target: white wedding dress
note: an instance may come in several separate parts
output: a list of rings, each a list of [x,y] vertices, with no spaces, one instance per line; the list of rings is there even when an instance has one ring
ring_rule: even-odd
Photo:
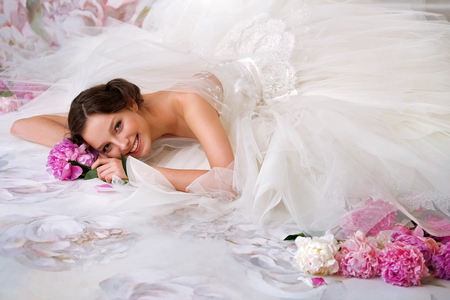
[[[380,199],[394,204],[398,211],[398,221],[413,220],[433,235],[450,235],[450,28],[450,24],[441,15],[376,4],[372,1],[174,1],[156,1],[141,28],[111,21],[101,32],[78,32],[56,53],[31,60],[1,74],[8,80],[26,80],[49,84],[51,88],[18,111],[1,117],[0,256],[2,292],[9,299],[94,299],[213,299],[333,299],[333,295],[343,294],[345,299],[356,299],[368,288],[381,288],[397,295],[401,299],[410,299],[412,293],[378,282],[329,277],[329,286],[317,292],[296,281],[299,275],[290,264],[291,243],[280,241],[284,236],[302,231],[318,235],[329,229],[338,232],[341,218],[368,199]],[[236,161],[228,168],[215,168],[191,184],[189,193],[177,192],[152,165],[180,168],[210,168],[198,141],[179,138],[163,138],[153,143],[151,153],[142,162],[129,157],[126,165],[131,184],[114,182],[113,189],[95,191],[100,180],[57,182],[44,172],[48,149],[10,136],[7,131],[14,120],[36,114],[66,113],[72,99],[83,89],[119,76],[139,85],[143,93],[164,90],[197,92],[218,110],[234,151]],[[414,291],[415,295],[445,299],[445,281],[435,286],[431,285]],[[367,220],[369,229],[382,219]],[[232,188],[238,195],[230,202]]]

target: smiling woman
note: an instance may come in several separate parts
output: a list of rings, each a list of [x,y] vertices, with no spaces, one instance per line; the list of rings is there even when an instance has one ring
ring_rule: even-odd
[[[114,79],[105,84],[95,86],[80,93],[72,102],[67,120],[62,124],[56,123],[44,129],[49,132],[64,132],[63,128],[67,122],[71,140],[79,145],[86,143],[98,151],[100,156],[92,166],[93,169],[97,168],[98,177],[110,183],[115,175],[122,179],[127,179],[121,160],[121,156],[140,158],[146,157],[150,153],[152,141],[166,135],[198,139],[202,145],[212,168],[217,167],[227,167],[233,160],[233,155],[230,143],[223,127],[219,119],[219,115],[212,105],[198,95],[184,92],[164,91],[141,95],[140,90],[137,86],[123,79]],[[179,170],[163,168],[157,168],[170,182],[177,190],[184,191],[198,177],[205,174],[208,170]],[[16,121],[11,128],[11,132],[44,145],[48,140],[41,139],[37,132],[29,129],[43,125],[49,116],[38,116],[33,118]]]

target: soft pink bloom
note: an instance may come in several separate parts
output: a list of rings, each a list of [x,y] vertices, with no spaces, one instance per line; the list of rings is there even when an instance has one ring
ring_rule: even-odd
[[[424,237],[424,230],[420,227],[416,227],[416,229],[412,232],[408,230],[408,232],[403,234],[397,232],[394,238],[394,241],[401,242],[405,242],[409,244],[417,247],[421,252],[424,258],[424,262],[427,267],[431,266],[432,259],[432,255],[436,253],[439,249],[439,247],[435,240],[428,238]]]
[[[366,234],[376,236],[380,231],[392,229],[396,222],[396,207],[390,203],[380,199],[375,201],[371,199],[365,201],[363,206],[353,210],[346,215],[344,217],[341,221],[340,226],[344,234],[348,236],[358,231],[361,231]]]
[[[435,277],[450,280],[450,243],[444,245],[442,245],[439,250],[432,258],[432,264],[433,268],[435,271]]]
[[[421,284],[420,280],[424,277],[429,277],[428,268],[425,266],[423,256],[417,247],[408,244],[404,242],[393,242],[386,245],[385,249],[381,250],[378,257],[379,269],[379,274],[384,281],[399,286],[417,286]]]
[[[377,273],[378,263],[378,255],[379,249],[367,239],[361,231],[358,231],[347,240],[340,243],[341,249],[335,258],[339,263],[339,274],[348,277],[368,278],[375,277]]]
[[[410,245],[412,245],[418,248],[422,254],[424,259],[424,262],[427,267],[431,266],[432,255],[438,251],[439,247],[435,241],[429,238],[427,240],[421,238],[414,235],[400,235],[394,240],[397,242],[404,242]]]
[[[66,138],[60,143],[56,144],[49,154],[47,164],[48,172],[54,175],[54,177],[60,180],[73,180],[79,177],[83,172],[81,167],[77,166],[72,166],[68,161],[75,161],[88,167],[92,165],[96,158],[97,153],[92,153],[86,150],[88,146],[84,144],[80,146],[78,146],[70,141],[70,140]]]

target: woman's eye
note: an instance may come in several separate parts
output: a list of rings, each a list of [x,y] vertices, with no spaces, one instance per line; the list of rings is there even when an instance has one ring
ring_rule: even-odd
[[[115,126],[115,130],[118,131],[120,129],[121,125],[122,122],[120,121],[118,122],[117,122]]]
[[[103,149],[104,154],[105,153],[109,150],[110,146],[110,144],[106,144]]]

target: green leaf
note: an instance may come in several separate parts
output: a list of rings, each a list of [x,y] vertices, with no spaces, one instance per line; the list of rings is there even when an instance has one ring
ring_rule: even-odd
[[[0,91],[0,97],[10,97],[14,95],[12,92],[5,90],[4,91]]]
[[[91,179],[98,178],[97,169],[94,169],[90,170],[85,174],[84,179],[86,180]]]
[[[128,177],[127,171],[126,168],[126,160],[127,160],[125,156],[121,154],[121,159],[123,168],[126,175]]]
[[[295,234],[291,235],[289,235],[283,240],[285,241],[294,240],[298,237],[300,236],[301,237],[310,237],[310,236],[302,232],[302,233]]]

